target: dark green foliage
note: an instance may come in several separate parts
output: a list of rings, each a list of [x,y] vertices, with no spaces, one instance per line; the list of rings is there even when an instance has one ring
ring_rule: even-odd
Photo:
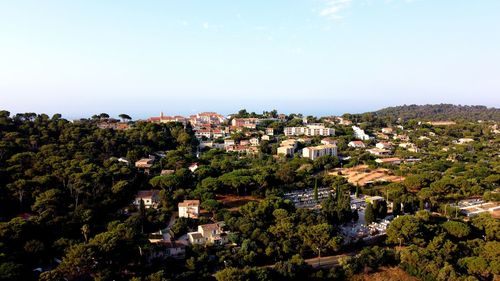
[[[435,105],[406,105],[386,108],[375,112],[376,115],[383,118],[390,118],[393,120],[400,118],[404,120],[415,119],[419,119],[436,121],[443,120],[466,120],[470,121],[485,120],[491,120],[500,121],[500,109],[494,108],[488,108],[484,106],[464,106],[448,104],[437,104]]]
[[[367,203],[365,210],[365,221],[366,225],[369,225],[376,220],[375,211],[372,204],[371,203]]]

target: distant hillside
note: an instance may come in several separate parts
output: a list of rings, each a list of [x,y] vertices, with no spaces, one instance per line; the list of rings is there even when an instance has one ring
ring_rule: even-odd
[[[375,112],[376,115],[383,118],[395,118],[393,119],[401,118],[405,120],[412,119],[418,119],[432,121],[457,120],[477,121],[478,120],[491,120],[500,121],[500,108],[489,108],[485,106],[467,106],[447,104],[437,104],[435,105],[407,105],[385,108]]]

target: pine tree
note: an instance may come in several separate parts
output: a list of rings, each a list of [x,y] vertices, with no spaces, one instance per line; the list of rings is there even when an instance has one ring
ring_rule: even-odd
[[[318,202],[318,189],[317,182],[317,178],[315,179],[314,194],[314,199],[316,202],[317,204]]]
[[[395,217],[401,214],[401,204],[398,200],[394,200],[393,205],[393,209],[392,213],[394,217]]]
[[[370,225],[371,223],[375,221],[375,216],[372,204],[370,203],[368,203],[365,209],[365,221],[366,225]]]

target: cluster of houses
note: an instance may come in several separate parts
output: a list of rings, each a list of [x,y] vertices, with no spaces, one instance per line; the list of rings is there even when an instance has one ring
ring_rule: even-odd
[[[185,257],[185,248],[190,245],[225,245],[228,241],[228,234],[224,229],[224,221],[198,225],[196,232],[189,232],[177,240],[172,239],[172,235],[168,228],[155,233],[150,234],[149,240],[152,246],[148,254],[149,259],[166,258],[168,257],[181,259]],[[138,208],[142,203],[145,208],[158,208],[160,203],[159,190],[142,190],[137,192],[133,204]],[[198,219],[200,216],[200,200],[185,200],[178,203],[178,217],[183,218]],[[172,220],[169,225],[173,225],[176,220]]]
[[[359,149],[366,149],[367,152],[378,157],[375,161],[379,164],[385,164],[398,165],[405,161],[407,162],[418,161],[418,159],[410,159],[404,160],[393,156],[396,145],[390,141],[391,137],[395,141],[399,142],[397,147],[407,150],[407,151],[417,153],[419,150],[416,144],[410,142],[410,140],[408,136],[404,134],[397,134],[395,130],[389,127],[385,128],[382,128],[380,132],[377,132],[376,137],[379,141],[375,145],[375,147],[368,148],[367,145],[368,141],[375,139],[367,134],[360,128],[356,126],[352,126],[354,133],[354,137],[358,140],[354,140],[348,143],[348,147]],[[402,125],[397,128],[403,130]],[[424,136],[423,136],[425,139],[430,139]]]
[[[200,148],[214,148],[223,149],[229,152],[236,152],[244,154],[258,152],[257,148],[262,140],[272,140],[274,135],[274,128],[266,128],[261,131],[257,131],[257,126],[266,121],[275,121],[280,122],[286,119],[286,115],[281,114],[276,118],[234,118],[228,123],[228,118],[220,114],[213,112],[203,112],[186,118],[181,116],[164,116],[162,113],[160,117],[152,117],[147,120],[151,122],[159,123],[178,122],[185,124],[189,123],[193,128],[194,133],[200,142]],[[228,136],[236,132],[244,132],[247,138],[237,142]]]
[[[273,140],[275,134],[274,129],[270,127],[257,130],[257,126],[261,125],[266,121],[275,121],[280,122],[286,120],[286,115],[281,114],[276,118],[232,118],[230,123],[226,123],[228,119],[221,115],[214,112],[204,112],[187,118],[180,116],[164,116],[162,112],[161,117],[152,117],[147,120],[151,122],[165,123],[172,122],[191,123],[196,136],[200,142],[200,148],[215,148],[222,149],[228,152],[236,152],[242,154],[253,154],[258,153],[260,142]],[[298,127],[284,127],[284,135],[290,139],[282,141],[276,154],[292,157],[297,153],[303,157],[313,160],[326,155],[337,156],[337,149],[336,142],[328,138],[335,135],[335,130],[326,126],[322,123],[307,123],[306,119],[306,125]],[[306,147],[297,152],[297,143],[301,141],[308,143],[307,137],[314,137],[319,136],[326,137],[321,145]],[[136,163],[136,167],[143,169],[147,172],[150,167],[151,160],[141,159],[141,163]],[[235,132],[243,132],[248,139],[244,139],[237,141],[228,137]],[[343,118],[341,122],[347,122]],[[298,139],[291,139],[294,137],[298,137]]]

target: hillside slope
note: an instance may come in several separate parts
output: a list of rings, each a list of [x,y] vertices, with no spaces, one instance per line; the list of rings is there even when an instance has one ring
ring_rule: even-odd
[[[500,121],[500,108],[489,108],[485,106],[467,106],[447,104],[436,104],[434,105],[406,105],[386,108],[373,112],[379,117],[386,118],[395,118],[393,119],[401,118],[405,120],[412,119],[418,119],[430,121],[459,120],[475,121],[480,120],[491,120]]]

